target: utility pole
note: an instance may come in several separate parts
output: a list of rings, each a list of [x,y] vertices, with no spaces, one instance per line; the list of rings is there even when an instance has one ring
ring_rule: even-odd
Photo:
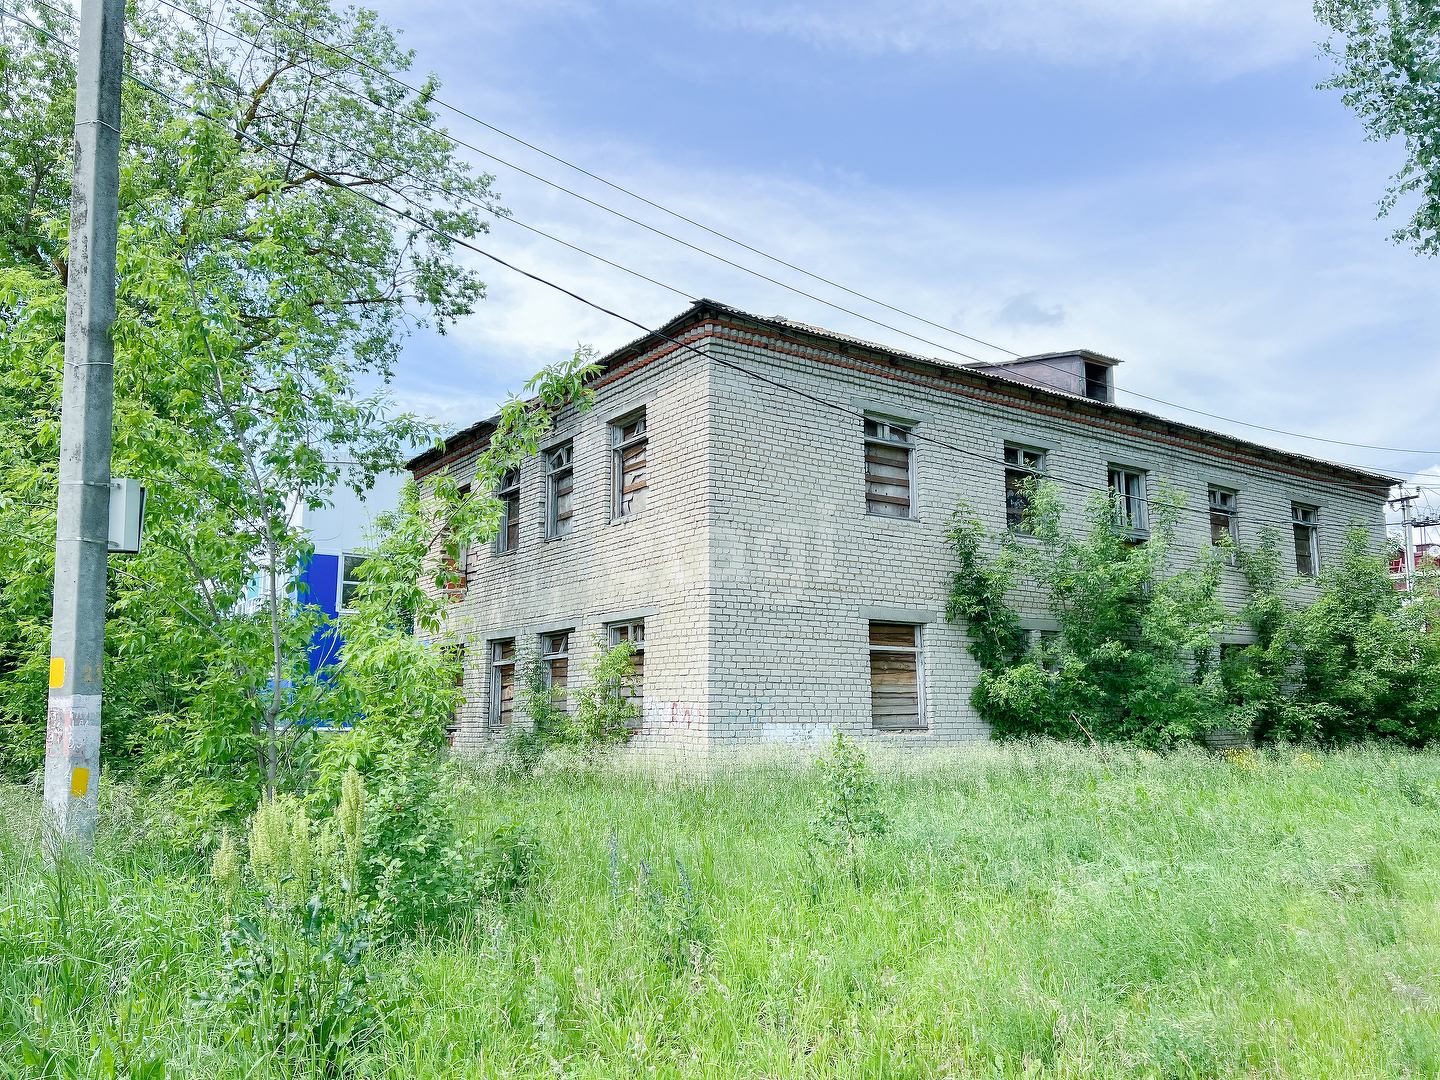
[[[67,294],[52,631],[44,787],[47,841],[53,855],[63,846],[85,852],[92,849],[97,816],[108,552],[113,400],[113,325],[116,309],[116,258],[125,0],[82,0],[76,67],[76,119],[67,270]]]
[[[1414,562],[1413,527],[1410,509],[1410,504],[1418,499],[1419,495],[1403,495],[1388,502],[1392,509],[1397,503],[1401,506],[1403,529],[1403,558],[1402,565],[1404,577],[1406,600],[1411,599],[1414,585]]]

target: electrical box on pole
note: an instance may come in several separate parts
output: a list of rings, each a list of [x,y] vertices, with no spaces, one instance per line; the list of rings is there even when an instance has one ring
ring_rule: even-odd
[[[76,119],[67,260],[67,286],[51,650],[45,752],[44,801],[46,845],[54,855],[61,847],[87,852],[92,848],[97,817],[107,571],[110,534],[114,348],[111,334],[116,312],[116,258],[125,0],[82,0],[76,56]]]
[[[110,482],[108,551],[113,554],[135,554],[140,551],[146,490],[138,480],[112,478]]]

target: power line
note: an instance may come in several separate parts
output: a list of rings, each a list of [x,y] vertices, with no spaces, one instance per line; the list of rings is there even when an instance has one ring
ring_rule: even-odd
[[[598,175],[510,133],[435,95],[428,100],[523,146],[690,225],[818,281],[922,323],[1019,358],[1017,351],[948,327],[848,287],[747,244]],[[737,269],[836,310],[958,356],[980,362],[971,355],[879,321],[748,268],[598,202],[386,106],[379,106],[411,123],[606,212]],[[1440,450],[1398,448],[1306,435],[1208,412],[1121,387],[1114,387],[1120,393],[1247,428],[1324,444],[1397,453],[1440,456]],[[234,0],[243,7],[364,69],[379,75],[412,94],[424,94],[422,90],[293,24],[277,19],[245,0]],[[512,218],[521,227],[664,289],[693,300],[693,295]],[[175,11],[278,59],[280,54],[181,7],[170,0],[158,0]],[[1039,360],[1032,363],[1069,376],[1074,374]]]
[[[422,228],[461,246],[474,251],[477,253],[538,282],[559,290],[565,293],[578,301],[586,304],[610,316],[621,320],[640,329],[648,334],[654,334],[659,333],[650,329],[642,324],[596,304],[547,280],[504,261],[490,253],[480,248],[466,242],[445,232],[426,222],[422,221],[407,211],[398,209],[380,200],[374,198],[347,185],[340,179],[325,171],[312,166],[305,166],[312,171],[318,176],[324,176],[333,182],[364,198],[378,206],[383,208],[390,212],[406,218],[416,224],[421,226]],[[519,224],[523,227],[555,241],[589,256],[597,259],[615,268],[644,279],[660,287],[665,288],[693,301],[694,297],[684,291],[654,279],[597,255],[582,248],[578,247],[533,227],[525,224],[515,219],[510,218],[514,223]],[[180,101],[167,93],[152,86],[148,83],[131,75],[132,79],[175,104],[179,107],[186,110],[193,111],[211,121],[224,124],[223,123],[203,110]],[[243,131],[237,128],[233,128],[236,134],[241,136],[246,139],[255,143],[268,153],[276,155],[286,155],[287,159],[293,163],[298,165],[299,161],[293,154],[289,154],[281,148],[266,144],[252,133]],[[236,40],[250,45],[263,51],[269,51],[262,46],[230,31],[225,28],[216,26],[196,16],[177,7],[168,0],[159,0],[163,3],[188,17],[196,18],[205,25],[210,26],[227,34]],[[1206,413],[1201,410],[1188,409],[1188,407],[1174,404],[1176,403],[1166,402],[1161,399],[1150,399],[1158,401],[1163,404],[1171,405],[1173,407],[1184,409],[1214,418],[1256,428],[1262,430],[1272,431],[1280,434],[1295,435],[1296,433],[1285,432],[1278,429],[1268,428],[1261,425],[1249,425],[1242,421],[1235,421],[1217,414]],[[206,80],[173,61],[165,60],[148,51],[149,50],[139,49],[140,52],[160,62],[165,63],[186,74],[193,78],[201,79],[211,84],[223,89],[232,89],[210,80]],[[1310,436],[1295,436],[1302,438],[1313,439],[1317,441],[1357,447],[1378,449],[1390,452],[1423,453],[1428,453],[1428,451],[1407,451],[1384,447],[1371,447],[1367,444],[1349,443],[1341,443],[1337,440],[1328,440]],[[377,106],[392,114],[400,117],[433,133],[449,138],[447,134],[442,132],[438,132],[434,129],[422,124],[390,107],[386,106]],[[346,53],[331,46],[326,45],[326,47],[362,66],[373,68],[373,65],[366,65],[359,61],[356,61]],[[43,0],[35,0],[41,6],[46,8],[59,14],[67,15],[73,19],[73,15],[52,7]],[[68,47],[73,47],[64,42],[38,27],[36,27],[26,20],[20,19],[19,21],[25,22],[33,28],[40,31],[55,40]],[[331,141],[346,148],[356,153],[366,153],[344,143],[332,139]],[[347,93],[350,93],[349,89],[326,78],[326,81],[332,82],[332,85],[339,85],[341,90]],[[1146,395],[1142,395],[1132,391],[1122,391],[1141,397],[1146,397]],[[371,154],[372,160],[380,161],[384,161],[384,159]],[[395,193],[410,202],[409,198],[400,192]],[[471,205],[481,205],[476,200],[470,199]],[[963,453],[969,452],[957,447],[950,447]],[[767,322],[765,325],[773,331],[774,327]],[[488,206],[483,208],[490,210],[493,214],[494,209]],[[284,112],[284,110],[276,109],[284,115],[290,115]],[[394,80],[401,85],[408,86],[408,84],[399,83],[399,80]],[[269,55],[275,56],[279,54],[269,53]],[[131,48],[139,48],[132,45]],[[406,175],[413,175],[408,172]],[[936,345],[938,347],[944,348],[945,347]],[[463,146],[469,144],[459,144]],[[920,341],[926,339],[916,339]],[[967,354],[957,354],[961,356]],[[20,18],[12,15],[11,17]],[[839,310],[848,310],[843,308]],[[666,340],[675,340],[670,338]],[[1074,374],[1068,372],[1065,374]],[[578,197],[584,198],[582,195]],[[687,245],[692,247],[695,245]],[[924,436],[916,436],[924,438]],[[1098,488],[1094,490],[1102,490]],[[322,79],[326,77],[321,76]],[[587,202],[592,200],[586,200]]]

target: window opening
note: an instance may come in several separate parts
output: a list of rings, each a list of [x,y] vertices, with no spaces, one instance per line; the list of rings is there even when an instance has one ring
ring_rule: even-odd
[[[557,692],[555,704],[562,711],[566,710],[566,694],[568,690],[568,671],[570,638],[572,630],[541,635],[541,654],[543,667],[548,685]]]
[[[1148,532],[1148,502],[1146,496],[1146,473],[1111,467],[1109,471],[1109,488],[1114,493],[1116,505],[1116,522],[1119,528],[1138,535]]]
[[[495,496],[503,504],[503,516],[500,529],[497,535],[496,549],[501,552],[509,552],[518,548],[520,520],[520,475],[518,468],[507,471],[502,477]]]
[[[1044,468],[1044,455],[1043,451],[1008,445],[1004,447],[1005,475],[1005,502],[1007,527],[1013,530],[1023,530],[1025,513],[1030,509],[1030,502],[1023,489],[1025,482],[1040,475]]]
[[[879,730],[917,730],[926,726],[922,718],[920,691],[920,626],[905,624],[870,622],[869,627],[869,645],[872,727]]]
[[[615,489],[614,507],[616,518],[642,513],[646,505],[647,479],[647,455],[648,437],[645,417],[643,413],[635,417],[612,425],[613,469]]]
[[[625,691],[625,696],[640,704],[643,698],[643,689],[645,650],[645,626],[643,620],[630,623],[609,626],[609,642],[612,648],[625,640],[633,643],[635,650],[632,661],[635,673],[633,685]]]
[[[359,572],[360,568],[366,561],[366,556],[348,553],[343,555],[341,561],[342,569],[341,573],[340,600],[338,607],[341,612],[350,612],[354,610],[354,604],[360,583]]]
[[[894,424],[884,420],[866,417],[864,421],[865,447],[866,507],[867,514],[900,518],[912,517],[913,434],[910,427]]]
[[[498,730],[508,727],[512,724],[515,692],[515,639],[491,642],[491,691],[490,714],[492,728]]]
[[[567,443],[546,453],[547,493],[547,536],[554,538],[570,534],[573,526],[573,444]]]
[[[445,573],[445,592],[452,599],[459,599],[465,593],[468,573],[468,548],[463,548],[454,540],[450,523],[447,521],[443,529],[442,540],[441,566]],[[462,501],[468,498],[471,489],[469,484],[458,487],[458,493]]]
[[[1316,507],[1299,504],[1292,504],[1292,515],[1296,571],[1299,576],[1313,577],[1317,575],[1319,570],[1318,517],[1319,511]]]
[[[1211,539],[1213,545],[1222,546],[1226,544],[1238,545],[1238,496],[1236,492],[1212,487],[1208,489]],[[1230,558],[1233,563],[1234,556],[1232,551]]]
[[[461,712],[465,703],[463,693],[465,685],[465,663],[466,649],[463,643],[445,646],[445,657],[456,664],[455,679],[454,685],[461,693],[446,729],[447,744],[453,747],[461,722]]]
[[[1092,399],[1106,402],[1110,401],[1109,370],[1105,365],[1087,362],[1084,364],[1086,397]]]

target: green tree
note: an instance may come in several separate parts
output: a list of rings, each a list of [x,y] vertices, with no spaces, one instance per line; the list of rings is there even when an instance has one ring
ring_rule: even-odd
[[[341,483],[365,492],[379,472],[397,467],[411,447],[435,437],[433,425],[397,411],[386,392],[405,333],[427,321],[442,331],[483,296],[483,282],[457,261],[451,243],[416,221],[465,238],[483,231],[492,178],[471,172],[432,125],[433,78],[415,95],[374,73],[405,70],[412,60],[371,11],[334,11],[322,0],[261,0],[262,13],[193,3],[183,15],[168,8],[130,12],[128,70],[151,87],[125,83],[116,354],[115,473],[145,480],[150,492],[145,553],[112,563],[105,758],[118,761],[155,726],[177,762],[235,792],[279,786],[291,731],[320,689],[310,682],[304,651],[315,619],[303,596],[286,595],[285,580],[310,551],[294,520],[297,506],[319,507]],[[12,767],[34,762],[43,712],[67,251],[70,126],[73,121],[72,21],[48,8],[21,3],[19,14],[46,32],[0,19],[0,323],[0,524],[11,541],[0,555],[0,705]],[[234,606],[257,573],[264,584],[261,614],[236,618]],[[366,195],[406,210],[413,220],[399,221]]]
[[[1403,139],[1407,158],[1381,200],[1381,217],[1390,214],[1406,196],[1418,195],[1418,202],[1408,222],[1392,234],[1394,241],[1411,243],[1418,252],[1433,256],[1440,252],[1440,5],[1433,0],[1315,0],[1315,16],[1339,38],[1323,43],[1323,52],[1337,63],[1337,71],[1321,88],[1342,90],[1344,103],[1364,122],[1368,140]]]

